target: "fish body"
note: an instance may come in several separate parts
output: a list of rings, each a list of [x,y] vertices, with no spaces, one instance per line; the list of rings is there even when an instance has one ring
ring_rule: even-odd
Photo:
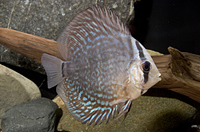
[[[150,55],[140,42],[133,38],[128,30],[112,12],[104,8],[94,6],[93,8],[89,8],[83,11],[74,17],[69,24],[64,30],[57,40],[58,48],[64,60],[55,57],[47,54],[43,54],[41,61],[44,68],[47,74],[48,84],[48,88],[50,88],[57,85],[56,91],[61,98],[72,115],[79,121],[83,123],[96,124],[101,123],[105,120],[108,122],[111,116],[115,116],[116,112],[120,110],[117,118],[124,114],[127,114],[130,108],[132,100],[137,98],[146,92],[151,87],[161,80],[159,72]]]

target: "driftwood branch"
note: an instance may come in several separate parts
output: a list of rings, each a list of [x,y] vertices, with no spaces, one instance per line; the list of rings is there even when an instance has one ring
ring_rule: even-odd
[[[200,103],[200,56],[198,55],[178,51],[178,50],[171,47],[168,48],[170,55],[153,56],[153,58],[158,68],[162,75],[161,76],[162,80],[153,87],[154,88],[162,88],[170,90],[184,95]],[[33,35],[28,34],[13,30],[4,28],[0,28],[0,44],[14,51],[32,59],[37,62],[40,63],[41,56],[43,53],[47,53],[55,56],[62,59],[60,54],[58,50],[56,41],[50,40],[40,37]]]
[[[55,56],[59,58],[61,58],[61,56],[58,50],[57,46],[57,42],[52,40],[47,39],[37,36],[25,33],[10,29],[4,28],[0,28],[0,44],[10,49],[15,52],[27,57],[39,63],[41,63],[41,57],[43,53],[47,53]]]
[[[156,84],[153,88],[163,88],[182,94],[200,103],[200,55],[184,52],[180,52],[180,51],[169,46],[168,50],[170,54],[170,55],[157,56],[153,56],[154,61],[155,63],[162,75],[161,74],[162,81]]]

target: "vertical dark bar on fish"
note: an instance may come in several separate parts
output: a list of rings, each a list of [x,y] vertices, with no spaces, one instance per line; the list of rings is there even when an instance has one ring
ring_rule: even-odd
[[[143,60],[147,58],[145,57],[141,46],[140,46],[138,41],[136,39],[136,44],[137,48],[139,51],[139,56],[141,60]]]
[[[145,60],[146,58],[144,54],[141,46],[140,46],[138,41],[136,39],[136,45],[139,51],[139,56],[141,60]],[[148,79],[148,72],[144,72],[144,83],[147,83]],[[142,94],[142,91],[141,92]]]
[[[144,83],[147,83],[148,79],[148,76],[149,72],[144,72]]]

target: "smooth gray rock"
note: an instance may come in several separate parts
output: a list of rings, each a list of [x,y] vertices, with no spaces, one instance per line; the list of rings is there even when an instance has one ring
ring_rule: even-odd
[[[0,125],[1,123],[1,119],[5,112],[14,106],[31,100],[36,99],[41,97],[41,94],[39,88],[36,86],[37,85],[25,77],[18,73],[0,64]],[[1,130],[1,125],[0,128]]]
[[[38,98],[40,99],[33,100],[16,106],[7,111],[5,115],[3,116],[1,126],[2,124],[2,131],[5,132],[54,132],[55,130],[55,123],[57,112],[58,107],[56,103],[55,103],[49,99],[45,98]]]

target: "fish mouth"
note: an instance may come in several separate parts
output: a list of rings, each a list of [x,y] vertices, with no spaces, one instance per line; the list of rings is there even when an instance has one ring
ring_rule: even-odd
[[[154,79],[158,81],[152,85],[153,86],[147,87],[145,89],[145,84],[147,84],[142,81],[140,82],[142,83],[138,83],[136,87],[133,88],[141,90],[147,90],[154,86],[156,84],[160,81],[162,80],[161,75],[161,73],[159,73],[158,77],[157,77]]]

